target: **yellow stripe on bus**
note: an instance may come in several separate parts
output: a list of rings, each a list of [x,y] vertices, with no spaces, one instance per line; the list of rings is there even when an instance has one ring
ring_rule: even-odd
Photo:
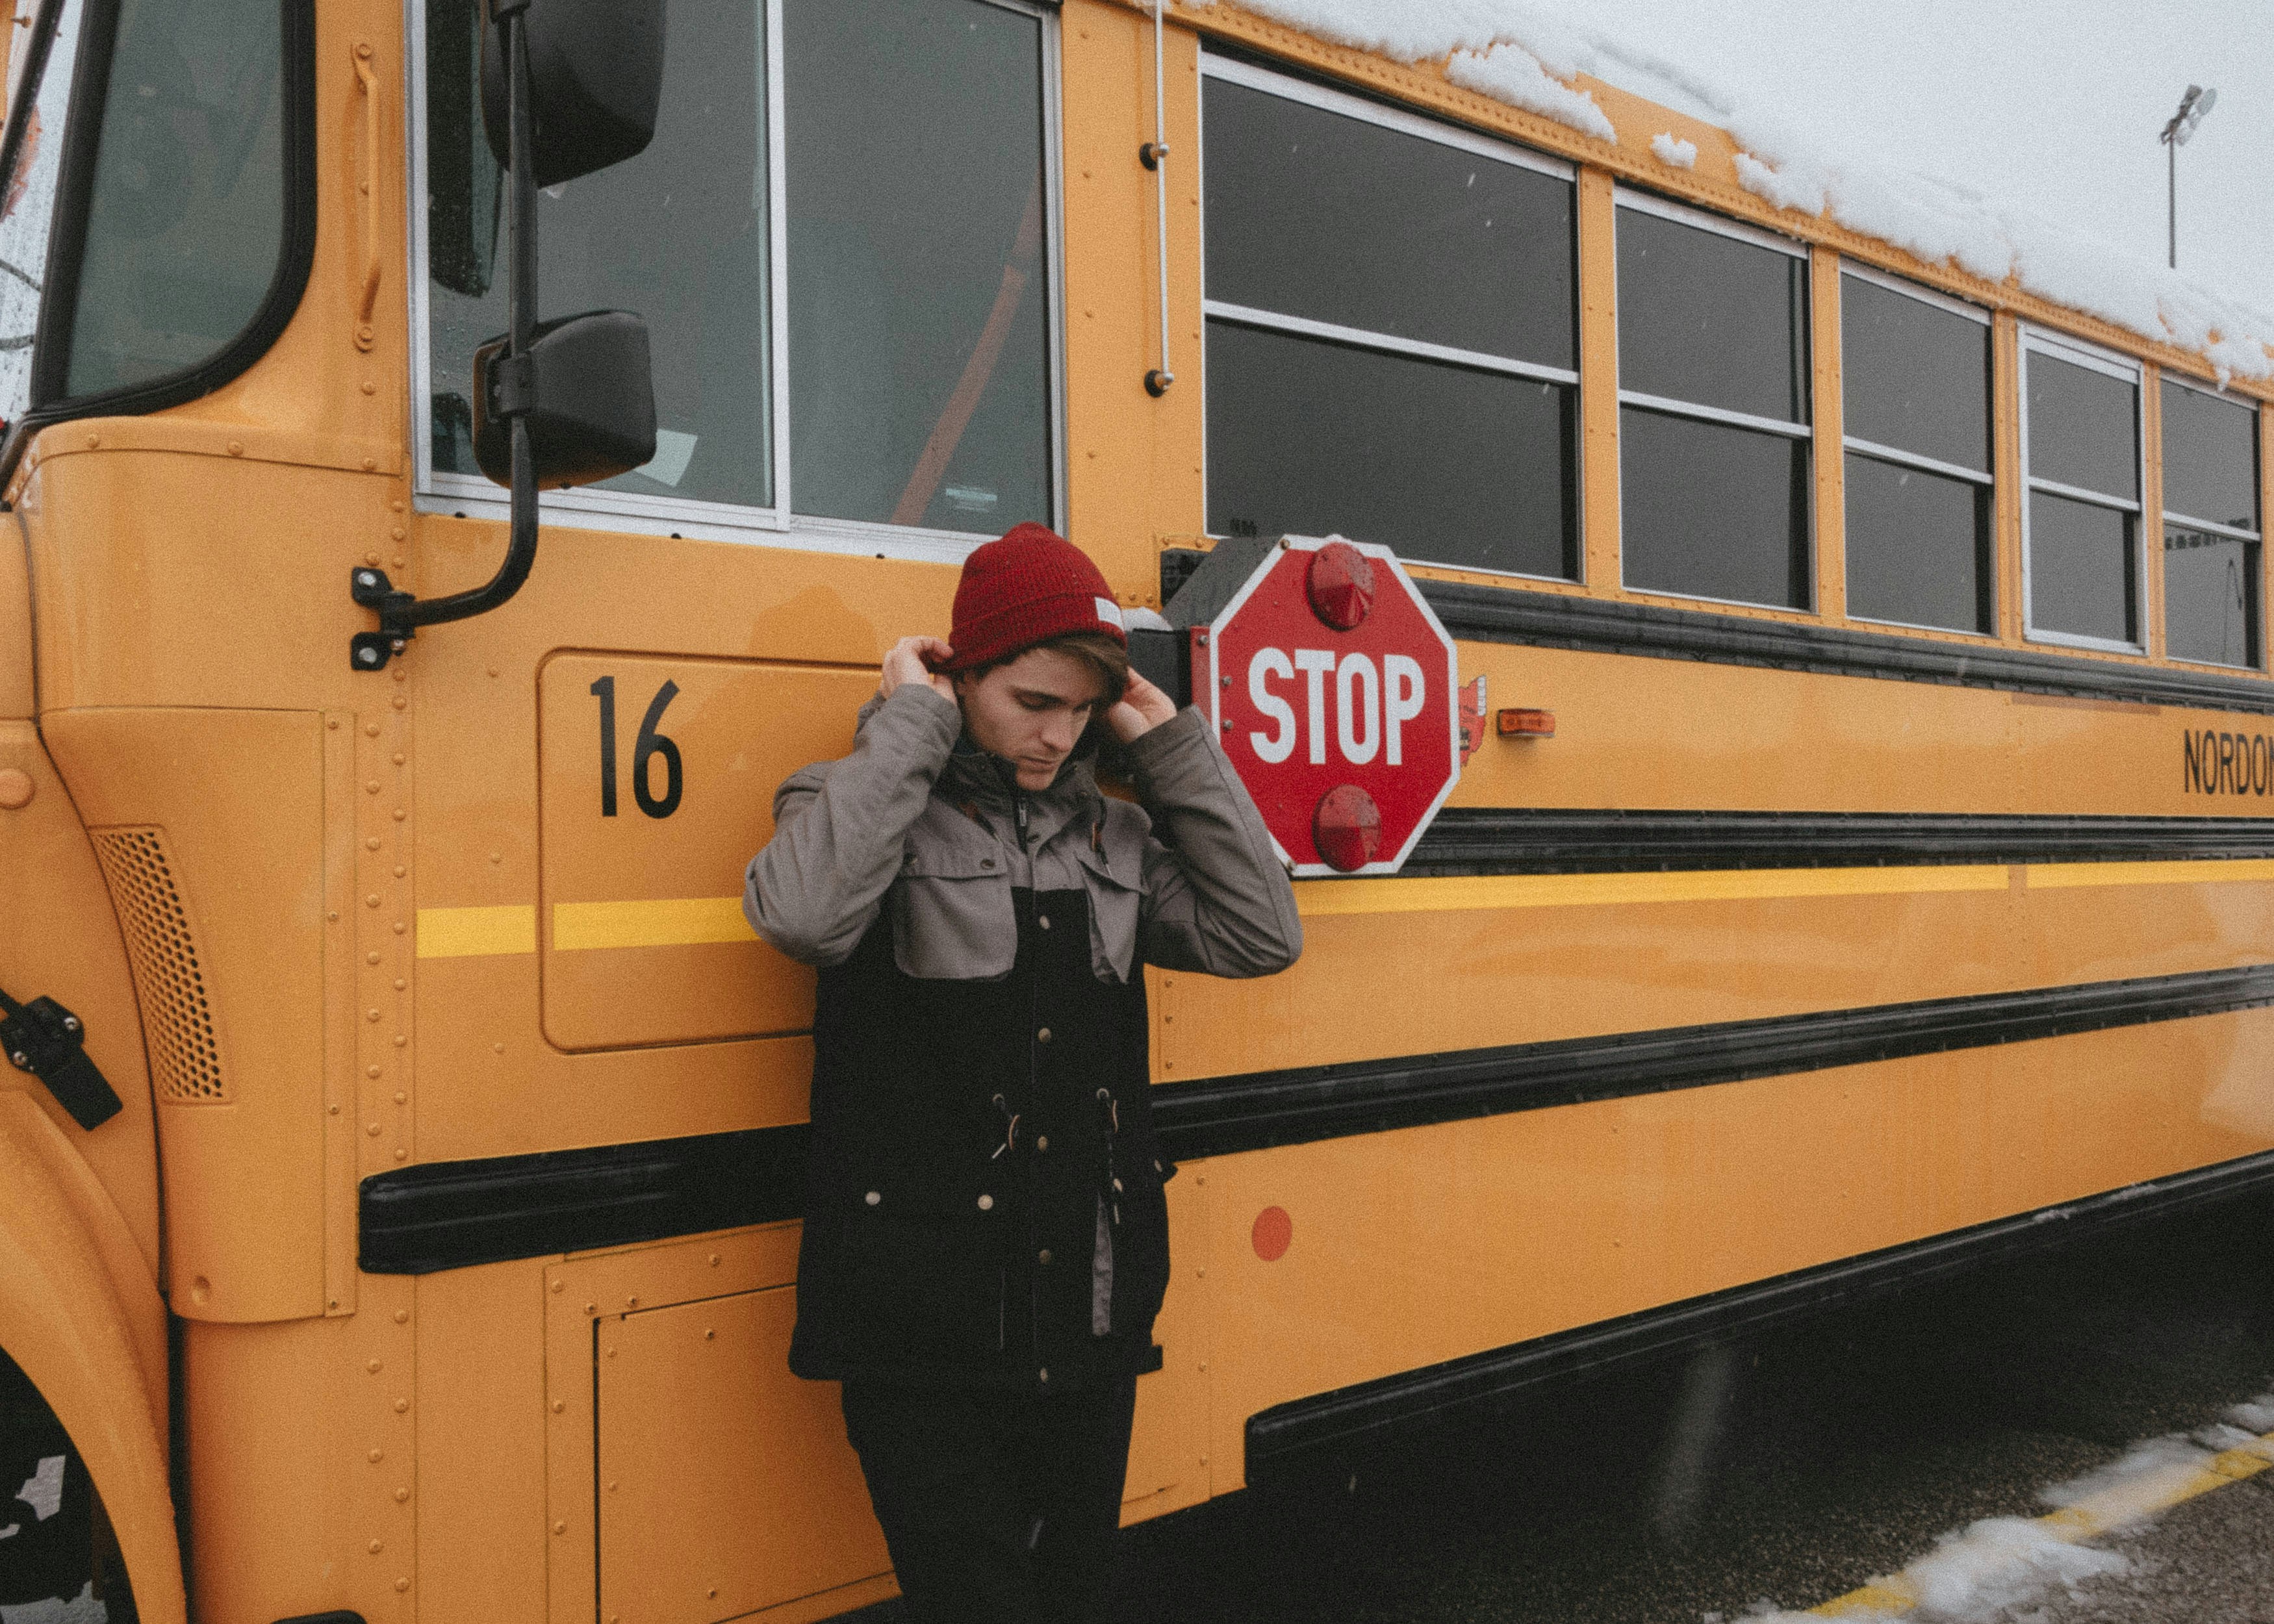
[[[2009,889],[2014,865],[1974,864],[1507,876],[1389,877],[1298,882],[1299,911],[1306,917],[1362,914],[1999,891]],[[553,910],[553,948],[560,951],[752,942],[757,940],[742,914],[740,897],[560,903]],[[2035,889],[2274,881],[2274,859],[2022,864],[2025,886]],[[531,905],[419,909],[418,953],[420,958],[454,958],[536,952],[538,910]]]
[[[2037,864],[2028,867],[2028,884],[2033,888],[2063,888],[2118,884],[2181,883],[2274,879],[2274,859],[2228,860],[2168,861],[2128,862]]]
[[[757,941],[742,911],[742,898],[738,897],[556,904],[553,909],[553,945],[556,951]]]
[[[537,949],[537,910],[532,905],[421,908],[417,913],[416,953],[421,959],[477,957],[531,953]]]
[[[1306,882],[1297,884],[1298,909],[1306,916],[1814,897],[1929,893],[2009,889],[2007,864],[1854,868],[1356,879]]]

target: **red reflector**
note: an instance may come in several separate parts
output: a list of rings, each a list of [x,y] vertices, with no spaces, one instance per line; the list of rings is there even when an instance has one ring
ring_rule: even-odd
[[[1291,1242],[1292,1228],[1291,1216],[1283,1207],[1273,1206],[1261,1210],[1253,1223],[1251,1236],[1253,1249],[1262,1261],[1274,1262],[1285,1254]]]
[[[1502,737],[1554,737],[1555,731],[1555,713],[1551,710],[1531,709],[1501,709],[1496,713],[1496,733]]]
[[[1334,540],[1321,546],[1314,555],[1306,571],[1306,590],[1311,607],[1321,620],[1332,628],[1347,631],[1361,624],[1371,610],[1375,587],[1373,567],[1366,555],[1346,542]]]
[[[1344,784],[1329,791],[1318,802],[1314,817],[1314,841],[1323,861],[1341,872],[1353,872],[1374,859],[1381,843],[1381,815],[1376,804],[1366,790]]]

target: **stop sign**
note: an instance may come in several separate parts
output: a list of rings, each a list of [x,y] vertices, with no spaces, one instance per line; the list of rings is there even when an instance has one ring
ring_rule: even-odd
[[[1298,876],[1395,873],[1456,783],[1459,767],[1457,669],[1455,645],[1389,548],[1344,538],[1281,538],[1208,625],[1193,628],[1192,668],[1221,742],[1253,795],[1284,860]]]

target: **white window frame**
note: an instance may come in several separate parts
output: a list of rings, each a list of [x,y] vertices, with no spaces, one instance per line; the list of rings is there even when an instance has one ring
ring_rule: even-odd
[[[1819,452],[1815,446],[1812,311],[1812,289],[1809,332],[1811,410],[1805,422],[1773,418],[1629,389],[1622,382],[1616,391],[1616,406],[1622,412],[1627,406],[1810,441],[1812,474]],[[1645,192],[1621,186],[1615,189],[1613,205],[1784,254],[1808,265],[1811,252],[1807,244]],[[1621,545],[1618,550],[1621,589],[1640,594],[1736,607],[1811,615],[1821,613],[1817,583],[1818,539],[1812,484],[1807,523],[1807,604],[1802,606],[1728,598],[1633,583],[1627,577],[1627,552],[1623,538],[1623,450],[1620,456]],[[1615,215],[1613,253],[1614,312],[1619,311]],[[1615,369],[1617,350],[1615,333],[1613,351]]]
[[[544,492],[539,500],[544,523],[562,527],[893,559],[957,563],[992,535],[815,516],[796,513],[790,454],[786,160],[782,0],[745,0],[764,6],[768,184],[768,247],[764,280],[774,505],[754,507],[644,493],[584,489]],[[504,489],[476,476],[434,472],[432,462],[427,219],[424,205],[425,169],[425,0],[405,0],[406,172],[410,177],[407,289],[415,512],[502,521],[510,515]],[[1066,528],[1068,466],[1065,369],[1062,72],[1058,8],[1044,0],[963,0],[1035,19],[1040,30],[1046,282],[1046,410],[1052,527]]]
[[[2249,411],[2252,420],[2254,465],[2257,475],[2253,486],[2254,507],[2260,526],[2255,530],[2195,518],[2176,511],[2165,502],[2159,484],[2158,499],[2164,532],[2174,528],[2202,532],[2258,545],[2261,595],[2258,664],[2227,664],[2190,658],[2169,654],[2169,611],[2166,598],[2164,628],[2166,655],[2172,662],[2218,671],[2263,672],[2267,657],[2264,604],[2263,488],[2262,407],[2257,402],[2168,370],[2160,372],[2158,380]],[[2164,426],[2159,401],[2159,427]]]
[[[2140,656],[2148,653],[2148,563],[2144,500],[2133,500],[2037,477],[2031,470],[2029,374],[2029,357],[2034,352],[2131,383],[2135,394],[2135,484],[2145,497],[2144,365],[2134,357],[2051,330],[2022,323],[2018,335],[2016,392],[2020,444],[2022,599],[2024,635],[2027,642]],[[2039,628],[2034,620],[2031,495],[2039,492],[2135,515],[2133,582],[2138,642],[2124,642]]]
[[[1204,50],[1200,56],[1201,79],[1216,79],[1502,163],[1561,179],[1572,187],[1574,213],[1573,286],[1575,302],[1581,297],[1576,242],[1577,166],[1453,125]],[[1357,348],[1564,386],[1577,390],[1579,372],[1309,319],[1208,297],[1206,289],[1206,207],[1201,213],[1203,320],[1202,415],[1207,423],[1205,335],[1209,319],[1288,335],[1332,341]],[[1573,439],[1571,477],[1579,494],[1574,575],[1549,575],[1416,558],[1414,563],[1507,579],[1584,585],[1586,562],[1583,432]],[[1201,124],[1201,196],[1205,199],[1206,120]],[[1201,486],[1205,493],[1207,475],[1204,432]]]
[[[1992,470],[1980,471],[1847,433],[1844,395],[1848,362],[1844,349],[1844,286],[1841,304],[1841,455],[1852,452],[1879,462],[1905,467],[1995,490],[1994,450]],[[1840,274],[1977,324],[1987,332],[1994,326],[1991,312],[1870,268],[1843,261]],[[1989,632],[1928,625],[1860,614],[1843,605],[1848,620],[1868,624],[1927,631],[1995,642],[1995,627]],[[1986,565],[1991,573],[1993,607],[1996,595],[1997,546],[1993,515],[1991,551]],[[1847,530],[1843,510],[1842,539],[1844,575]],[[1842,500],[1846,500],[1846,477],[1842,470]]]

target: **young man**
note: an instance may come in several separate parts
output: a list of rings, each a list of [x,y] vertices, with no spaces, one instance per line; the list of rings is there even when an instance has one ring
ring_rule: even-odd
[[[846,1422],[910,1609],[918,1620],[1021,1623],[1089,1618],[1107,1591],[1138,1375],[1160,1365],[1149,1334],[1170,1276],[1163,1181],[1173,1174],[1152,1136],[1143,965],[1240,977],[1283,970],[1301,951],[1294,898],[1261,821],[1204,719],[1128,670],[1126,637],[1108,584],[1087,556],[1041,525],[1023,524],[970,554],[955,597],[951,641],[906,637],[890,651],[848,756],[799,771],[776,793],[776,834],[749,866],[743,906],[761,937],[819,969],[810,1158],[791,1367],[803,1378],[842,1380]],[[1098,791],[1085,742],[1103,725],[1124,744],[1142,809]]]

